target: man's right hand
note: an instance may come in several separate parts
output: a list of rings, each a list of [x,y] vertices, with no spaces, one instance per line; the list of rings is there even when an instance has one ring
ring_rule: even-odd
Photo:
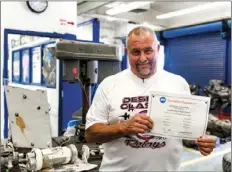
[[[153,126],[153,122],[151,118],[146,115],[142,114],[136,114],[132,119],[125,121],[121,123],[121,129],[124,135],[129,135],[142,134],[148,132]]]
[[[153,126],[153,122],[150,117],[147,116],[143,114],[136,114],[132,119],[118,123],[110,125],[101,123],[97,123],[88,128],[85,133],[85,138],[87,142],[96,143],[98,142],[103,143],[110,142],[110,141],[118,139],[124,136],[131,135],[142,134],[148,132]]]

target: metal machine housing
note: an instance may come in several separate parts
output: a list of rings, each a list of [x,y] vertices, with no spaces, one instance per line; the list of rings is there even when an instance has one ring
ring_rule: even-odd
[[[52,140],[50,124],[49,107],[47,96],[47,92],[44,90],[31,90],[18,87],[9,86],[5,86],[6,99],[8,106],[8,110],[9,120],[12,137],[13,143],[15,147],[24,148],[47,148],[52,147]]]

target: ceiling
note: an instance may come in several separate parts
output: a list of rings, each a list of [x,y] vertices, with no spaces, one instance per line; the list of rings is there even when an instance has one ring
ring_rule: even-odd
[[[204,2],[183,2],[185,1],[179,2],[176,0],[170,2],[163,0],[162,2],[158,1],[153,1],[149,4],[140,6],[127,12],[123,12],[113,15],[107,15],[107,10],[111,9],[107,6],[115,4],[115,2],[119,3],[119,1],[109,1],[111,0],[101,2],[91,1],[86,1],[80,0],[77,6],[78,15],[80,15],[91,18],[95,17],[101,20],[106,22],[117,23],[134,23],[141,24],[145,23],[154,26],[155,29],[160,30],[164,30],[172,28],[202,23],[219,20],[227,18],[231,18],[231,2],[222,2],[218,4],[213,7],[204,9],[204,10],[186,14],[170,18],[162,19],[155,18],[159,15],[177,11],[198,6],[197,9],[202,8],[198,5],[204,5],[210,3],[206,1]],[[132,2],[126,1],[125,4]],[[106,18],[110,16],[112,18]]]

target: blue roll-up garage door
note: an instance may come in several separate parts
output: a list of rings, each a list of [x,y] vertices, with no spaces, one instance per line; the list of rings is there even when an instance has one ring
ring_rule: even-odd
[[[187,35],[173,38],[165,39],[165,69],[173,73],[178,74],[182,76],[190,83],[194,83],[202,85],[207,85],[210,79],[220,79],[225,80],[225,58],[226,40],[223,40],[221,36],[219,31],[215,31],[217,32],[212,32],[196,34],[192,35]]]
[[[227,63],[228,67],[228,84],[231,84],[231,39],[229,39],[228,42],[228,65]]]

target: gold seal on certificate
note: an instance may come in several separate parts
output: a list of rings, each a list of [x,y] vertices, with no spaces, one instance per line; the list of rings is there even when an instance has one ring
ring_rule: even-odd
[[[150,134],[154,134],[154,135],[163,137],[190,140],[194,140],[200,137],[205,135],[206,130],[208,121],[208,117],[210,102],[210,98],[208,97],[189,95],[176,94],[159,92],[151,92],[149,99],[148,114],[154,122],[154,127],[150,130]]]

